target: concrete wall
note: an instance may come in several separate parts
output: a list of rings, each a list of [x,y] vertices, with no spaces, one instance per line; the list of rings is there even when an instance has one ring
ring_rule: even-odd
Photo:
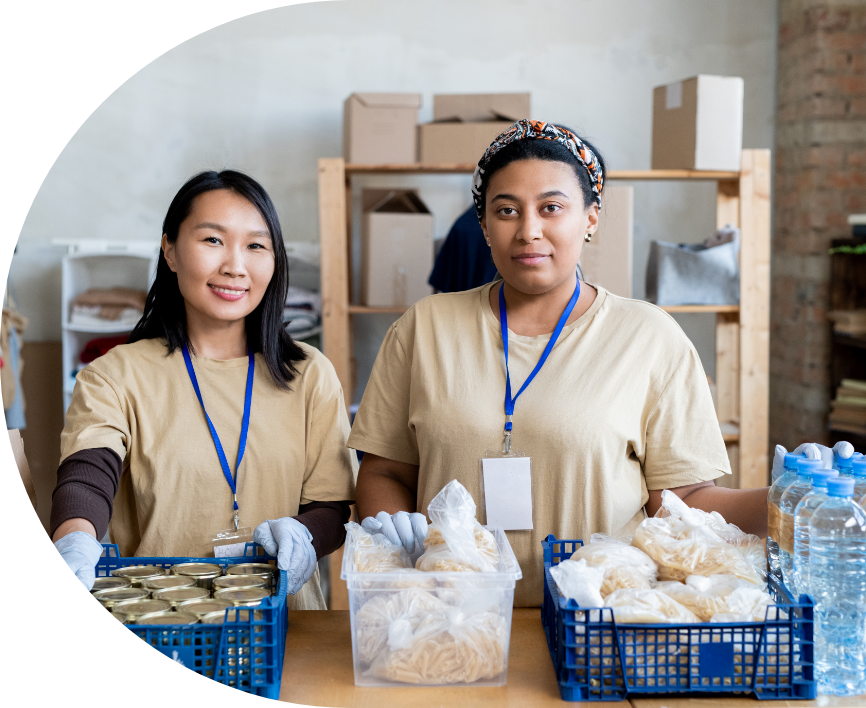
[[[773,147],[777,3],[770,0],[609,0],[538,0],[530,5],[510,0],[373,1],[314,4],[269,11],[229,23],[183,43],[134,75],[94,112],[57,159],[29,213],[11,269],[10,285],[31,325],[25,340],[52,341],[60,338],[59,249],[49,246],[52,238],[158,239],[164,211],[180,183],[200,169],[231,167],[249,172],[264,183],[279,208],[287,240],[317,240],[316,159],[341,154],[342,101],[353,91],[402,91],[423,93],[422,122],[431,118],[432,93],[531,91],[534,117],[566,123],[596,142],[613,169],[650,167],[651,88],[700,73],[744,76],[745,80],[744,148]],[[700,241],[714,229],[713,185],[641,184],[636,186],[635,297],[643,297],[644,269],[649,240]],[[468,176],[364,179],[363,185],[416,185],[436,216],[436,236],[444,236],[454,218],[470,204]],[[356,347],[360,382],[364,381],[389,318],[372,319],[357,322]],[[691,316],[680,320],[699,348],[707,370],[713,373],[713,323],[711,317]]]
[[[826,418],[830,393],[830,329],[827,319],[829,300],[829,244],[832,239],[850,236],[847,215],[866,211],[866,0],[782,0],[780,6],[778,99],[774,217],[771,354],[771,439],[792,448],[804,441],[827,441]]]

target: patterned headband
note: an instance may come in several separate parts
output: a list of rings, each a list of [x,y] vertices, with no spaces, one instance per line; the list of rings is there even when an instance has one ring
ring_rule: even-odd
[[[558,142],[567,148],[587,170],[592,188],[594,201],[600,206],[604,177],[601,166],[595,154],[585,145],[581,139],[569,130],[551,123],[525,119],[517,122],[496,138],[485,152],[478,164],[473,175],[472,193],[479,221],[484,213],[481,191],[486,168],[493,156],[509,144],[525,139],[543,139]]]

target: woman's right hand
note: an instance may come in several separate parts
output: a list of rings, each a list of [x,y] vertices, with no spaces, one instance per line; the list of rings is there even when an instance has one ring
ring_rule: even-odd
[[[57,540],[54,544],[61,556],[76,576],[90,592],[95,582],[95,570],[97,563],[103,552],[102,546],[95,537],[84,531],[74,531]]]
[[[362,522],[361,526],[371,533],[383,533],[393,545],[402,545],[410,556],[419,555],[424,549],[423,543],[427,534],[427,519],[420,513],[400,511],[392,515],[382,511],[374,517],[367,517]]]

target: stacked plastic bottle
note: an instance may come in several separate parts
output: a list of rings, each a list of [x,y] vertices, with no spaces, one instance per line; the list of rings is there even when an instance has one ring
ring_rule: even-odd
[[[794,516],[793,569],[792,582],[789,586],[794,598],[798,598],[802,594],[811,594],[810,579],[809,554],[810,547],[809,524],[814,511],[828,499],[828,480],[839,476],[839,471],[835,469],[820,469],[812,471],[812,487],[802,498],[795,507]]]
[[[862,455],[857,458],[856,454],[852,461],[851,473],[854,479],[854,488],[853,497],[862,507],[866,499],[866,459]]]
[[[788,452],[784,457],[784,472],[775,480],[768,493],[768,526],[767,551],[769,571],[772,577],[779,583],[783,581],[779,557],[779,541],[781,529],[781,514],[779,506],[783,493],[795,480],[797,476],[797,461],[804,457]]]
[[[866,511],[852,499],[854,479],[845,475],[828,481],[828,499],[813,512],[810,524],[810,570],[812,597],[815,602],[814,629],[815,668],[819,694],[857,696],[866,690],[866,666],[864,662],[864,642],[866,638]]]
[[[810,490],[812,486],[812,472],[822,468],[823,464],[821,460],[804,458],[799,458],[797,462],[798,470],[796,478],[786,489],[781,497],[779,505],[781,522],[778,542],[779,546],[779,559],[784,583],[790,590],[793,586],[793,569],[794,511],[798,503]]]

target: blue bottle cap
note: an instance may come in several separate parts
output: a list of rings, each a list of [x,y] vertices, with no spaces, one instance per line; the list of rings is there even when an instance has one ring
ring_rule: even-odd
[[[848,497],[852,496],[854,489],[854,479],[850,477],[836,477],[828,480],[828,492],[830,496],[841,497]]]
[[[798,454],[790,453],[786,453],[784,457],[784,467],[786,470],[797,471],[797,463],[799,459],[804,459],[802,455]]]
[[[809,458],[802,457],[797,460],[798,472],[802,474],[810,474],[817,469],[823,469],[823,461]]]
[[[853,458],[844,458],[840,456],[836,455],[835,460],[837,467],[841,470],[849,470],[852,468]]]
[[[861,458],[852,459],[852,474],[856,476],[866,476],[866,458],[860,457]]]
[[[862,459],[865,457],[863,453],[858,452],[854,452],[852,456],[852,460]]]
[[[812,472],[812,479],[813,487],[827,487],[828,481],[831,479],[839,476],[839,471],[830,469],[819,469]]]

